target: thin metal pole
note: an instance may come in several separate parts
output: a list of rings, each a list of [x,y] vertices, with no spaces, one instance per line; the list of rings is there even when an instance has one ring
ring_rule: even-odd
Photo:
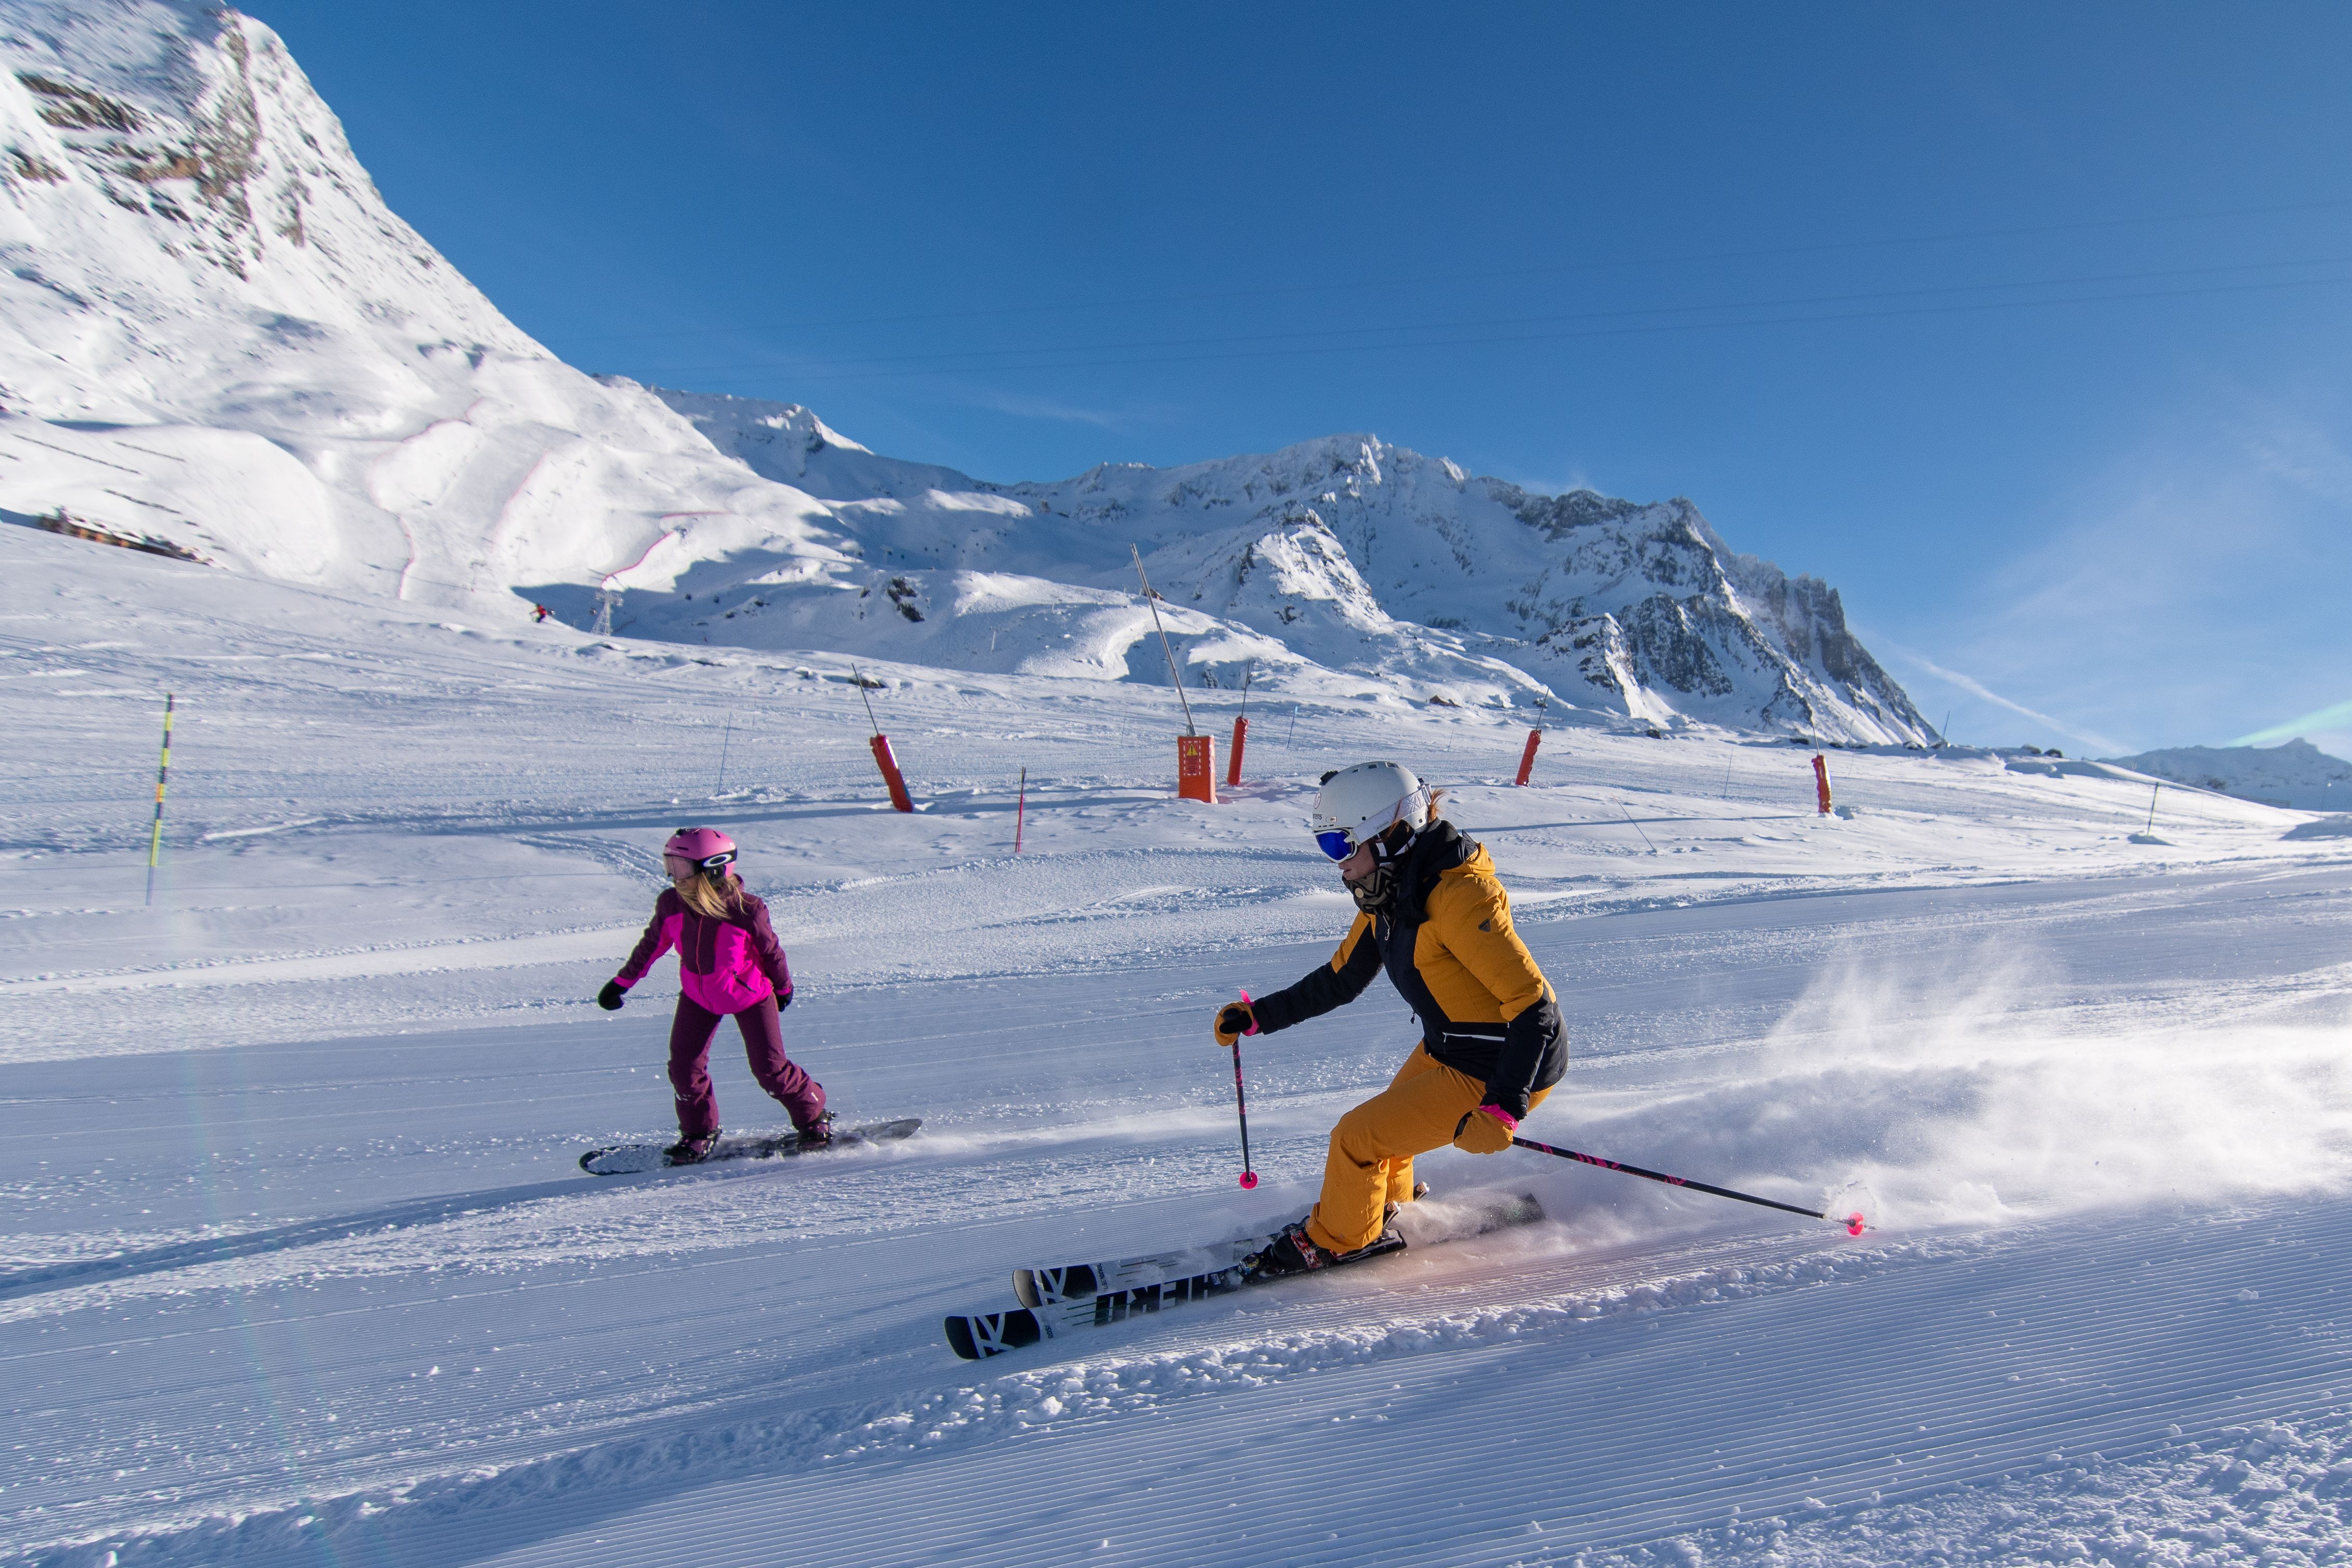
[[[1255,1189],[1259,1184],[1259,1179],[1252,1165],[1247,1137],[1245,1100],[1240,1056],[1240,1043],[1237,1037],[1233,1047],[1237,1113],[1239,1121],[1241,1147],[1244,1162],[1244,1170],[1237,1183],[1244,1190]],[[1248,991],[1243,990],[1240,994],[1244,1005],[1249,1005],[1251,1000]]]
[[[1188,735],[1196,735],[1197,731],[1171,645],[1157,612],[1157,598],[1150,587],[1139,555],[1139,547],[1130,544],[1147,605],[1150,609],[1171,673],[1171,679],[1182,705],[1186,720]]]
[[[869,718],[869,724],[875,734],[879,734],[878,722],[876,719],[871,707],[870,698],[867,694],[867,689],[861,671],[856,664],[853,662],[853,674]]]
[[[714,790],[714,797],[723,793],[725,769],[729,748],[731,739],[731,711],[728,716],[725,731],[722,737],[722,751],[719,764],[718,781]]]
[[[2151,796],[2151,802],[2147,828],[2143,831],[2149,836],[2153,834],[2153,822],[2161,788],[2160,784],[2154,786]]]
[[[161,758],[159,763],[146,889],[145,905],[152,908],[156,870],[159,863],[161,840],[170,757],[171,735],[174,705],[173,694],[167,692],[166,710],[163,721]]]
[[[1630,812],[1621,799],[1620,804],[1621,815],[1623,815],[1630,824],[1635,826],[1651,853],[1655,856],[1658,852],[1654,843],[1648,839],[1646,833],[1641,826],[1639,823],[1631,817]]]
[[[1727,1188],[1622,1163],[1608,1159],[1516,1136],[1511,1140],[1515,1145],[1674,1186],[1682,1187],[1788,1213],[1843,1224],[1852,1235],[1860,1236],[1868,1226],[1861,1212],[1841,1217]]]

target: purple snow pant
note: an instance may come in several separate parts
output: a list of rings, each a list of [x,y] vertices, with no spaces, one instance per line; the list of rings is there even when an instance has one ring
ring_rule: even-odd
[[[681,1137],[692,1139],[709,1135],[719,1128],[716,1098],[707,1068],[709,1051],[722,1015],[712,1013],[682,994],[678,999],[670,1038],[668,1075],[673,1087]],[[781,1036],[779,1010],[772,995],[732,1016],[743,1037],[750,1068],[759,1086],[784,1106],[796,1128],[805,1128],[822,1117],[826,1100],[822,1087],[786,1056]]]

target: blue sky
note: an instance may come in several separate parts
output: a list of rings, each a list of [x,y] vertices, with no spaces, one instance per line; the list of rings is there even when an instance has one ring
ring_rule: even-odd
[[[288,39],[391,201],[521,325],[578,365],[673,385],[803,402],[868,446],[998,479],[1057,478],[1106,459],[1174,464],[1358,429],[1531,486],[1695,500],[1733,545],[1829,580],[1871,647],[1955,738],[2101,753],[2300,733],[2352,756],[2352,7],[2049,5],[847,6],[249,0]]]

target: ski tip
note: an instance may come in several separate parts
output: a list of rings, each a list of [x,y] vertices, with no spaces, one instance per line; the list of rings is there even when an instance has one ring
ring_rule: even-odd
[[[962,1360],[977,1360],[1031,1345],[1049,1336],[1036,1314],[1024,1308],[989,1313],[949,1315],[944,1321],[945,1334],[950,1348]]]
[[[1026,1268],[1017,1268],[1013,1270],[1013,1284],[1015,1297],[1024,1308],[1034,1309],[1045,1304],[1039,1290],[1035,1271]]]

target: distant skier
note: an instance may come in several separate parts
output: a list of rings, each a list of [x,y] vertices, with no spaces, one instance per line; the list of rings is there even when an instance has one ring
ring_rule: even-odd
[[[1386,1226],[1393,1207],[1414,1197],[1413,1157],[1449,1143],[1475,1154],[1506,1151],[1518,1123],[1565,1074],[1567,1039],[1555,994],[1511,924],[1508,900],[1484,847],[1463,837],[1438,812],[1443,797],[1398,763],[1374,761],[1326,774],[1313,821],[1318,844],[1335,863],[1360,911],[1331,962],[1281,992],[1219,1008],[1213,1029],[1218,1044],[1231,1049],[1243,1034],[1277,1031],[1353,1001],[1383,968],[1421,1021],[1423,1037],[1386,1089],[1345,1114],[1331,1134],[1319,1202],[1258,1257],[1257,1274],[1300,1273],[1397,1244]]]
[[[534,624],[541,624],[545,622],[552,613],[551,609],[542,604],[535,604],[533,607],[534,616]]]
[[[721,1017],[732,1016],[740,1029],[753,1079],[787,1110],[803,1143],[823,1143],[831,1139],[824,1089],[784,1053],[778,1012],[792,1002],[793,984],[765,906],[728,868],[738,858],[735,842],[711,827],[679,828],[664,846],[664,865],[674,885],[660,894],[646,931],[618,974],[604,985],[595,1000],[606,1011],[622,1007],[625,994],[663,953],[676,947],[681,958],[681,990],[670,1036],[668,1074],[673,1088],[681,1139],[667,1152],[673,1163],[692,1163],[707,1158],[720,1135],[717,1102],[707,1068],[709,1048]]]

